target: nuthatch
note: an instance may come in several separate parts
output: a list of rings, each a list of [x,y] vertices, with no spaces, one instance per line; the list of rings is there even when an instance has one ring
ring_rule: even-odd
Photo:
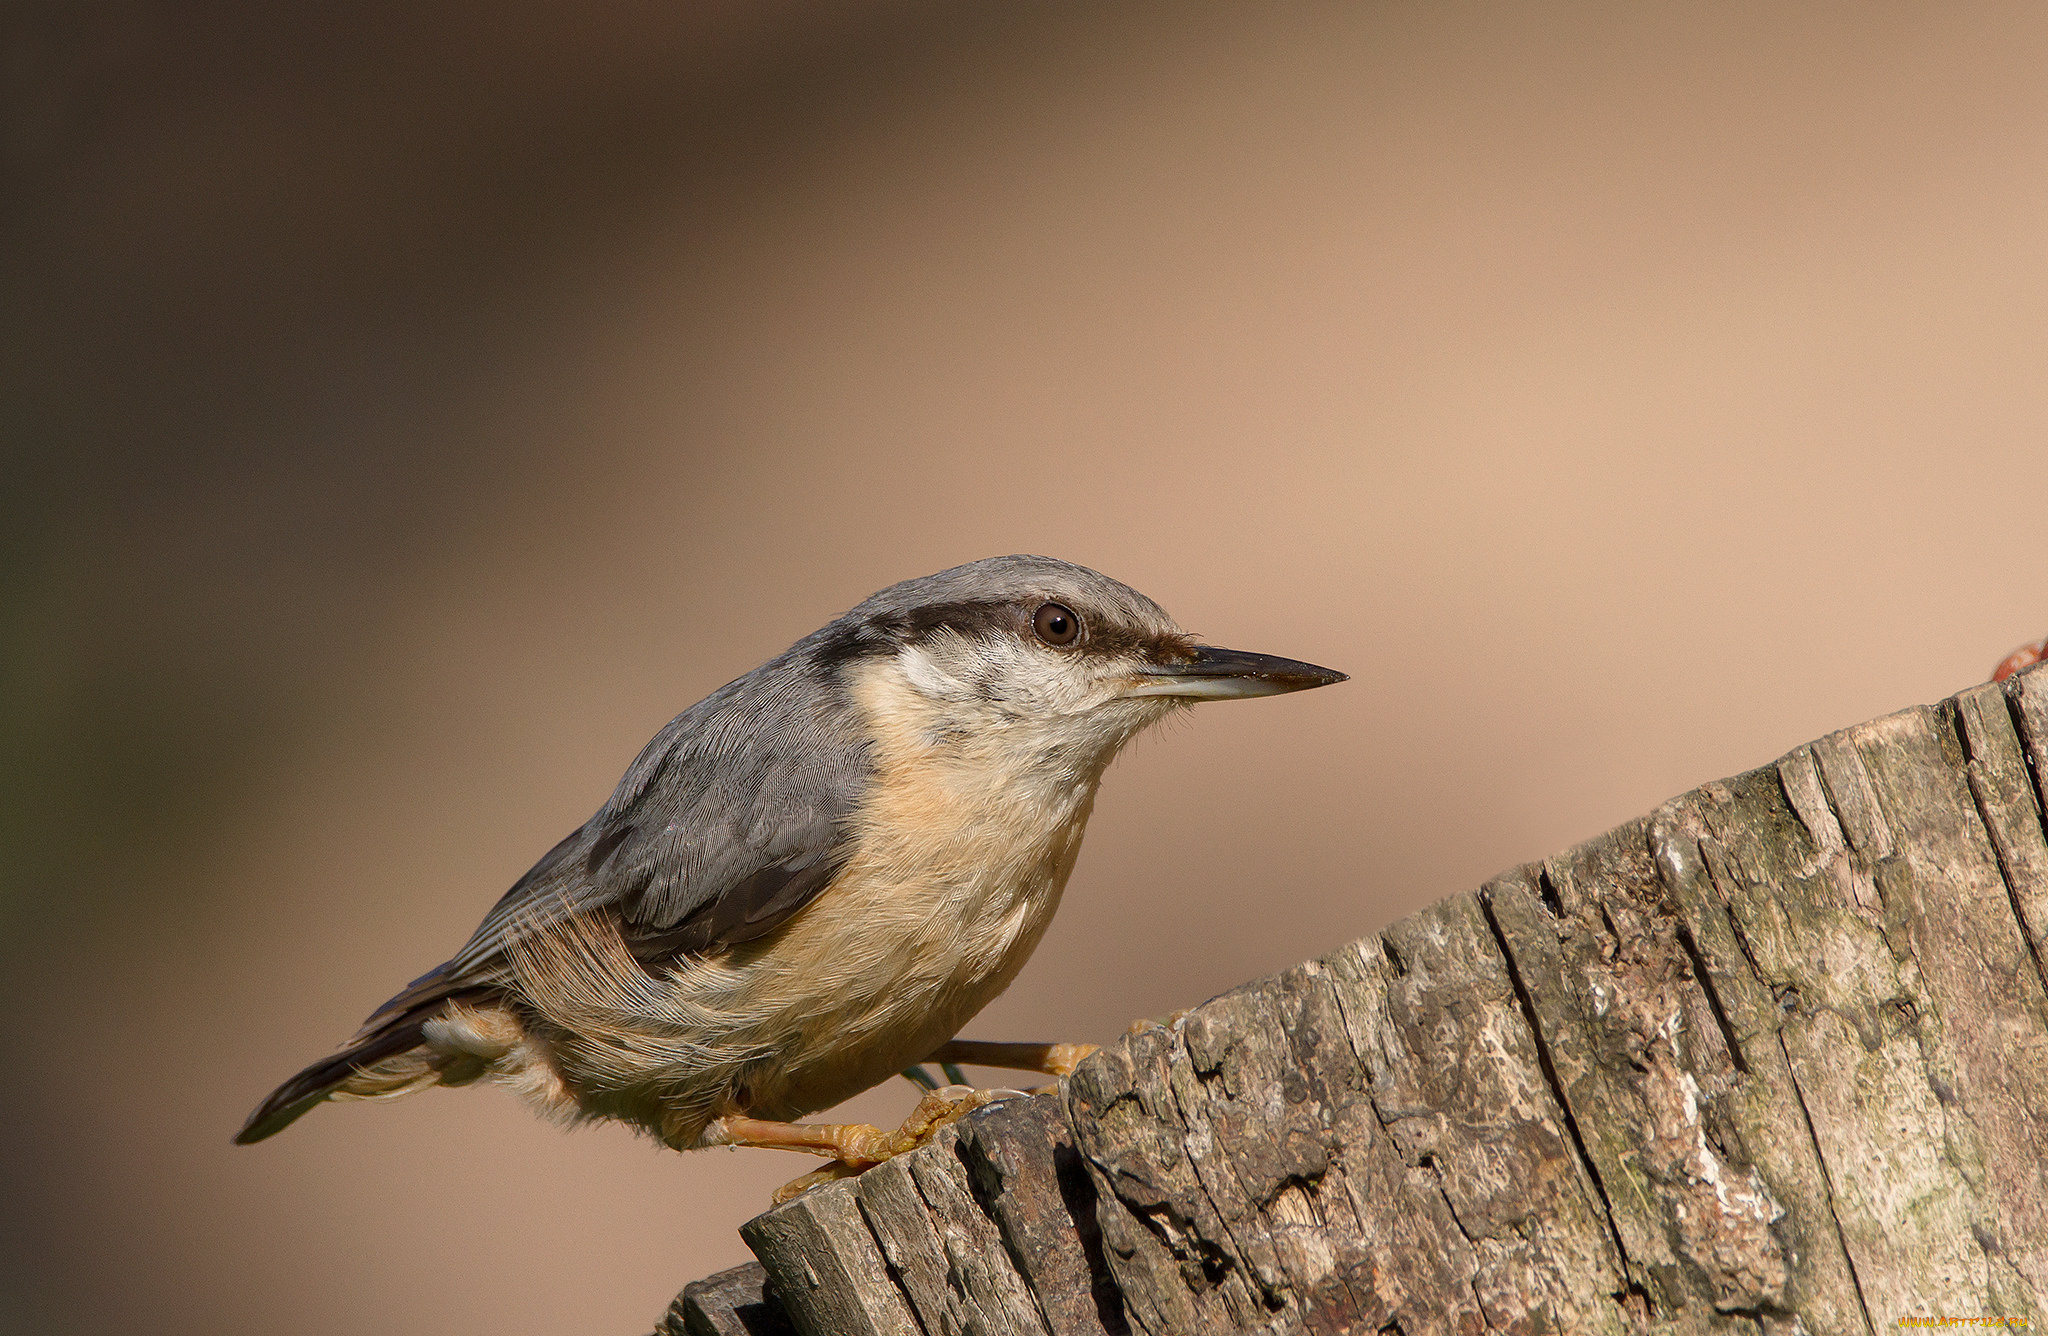
[[[1105,766],[1136,733],[1189,702],[1286,693],[1345,680],[1344,674],[1295,661],[1198,645],[1152,600],[1092,570],[1044,557],[1012,556],[976,562],[889,587],[687,710],[655,735],[598,813],[544,856],[496,905],[462,950],[376,1010],[349,1045],[289,1080],[257,1108],[235,1140],[246,1144],[274,1135],[322,1100],[388,1098],[426,1087],[496,1080],[562,1120],[618,1119],[681,1149],[718,1145],[770,1146],[824,1153],[849,1173],[900,1151],[976,1099],[927,1100],[902,1131],[793,1123],[922,1062],[966,1062],[1066,1074],[1090,1046],[956,1042],[955,1033],[1013,980],[1043,935],[1069,877]]]

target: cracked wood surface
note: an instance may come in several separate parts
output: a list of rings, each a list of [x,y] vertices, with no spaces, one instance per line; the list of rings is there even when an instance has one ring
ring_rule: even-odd
[[[1145,1028],[1096,1054],[1052,1097],[1009,1101],[971,1116],[920,1151],[767,1212],[741,1230],[762,1263],[700,1282],[680,1297],[661,1330],[723,1336],[986,1333],[1074,1336],[1243,1332],[1877,1332],[1914,1317],[2048,1319],[2048,857],[2040,777],[2048,771],[2048,666],[1831,735],[1755,772],[1693,791],[1602,837],[1447,900],[1329,956],[1217,997],[1168,1028]]]

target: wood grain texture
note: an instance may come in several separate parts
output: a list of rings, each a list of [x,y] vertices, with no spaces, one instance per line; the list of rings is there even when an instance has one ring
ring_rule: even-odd
[[[722,1272],[687,1285],[658,1324],[654,1336],[795,1336],[781,1304],[768,1292],[766,1271],[757,1261]]]
[[[744,1228],[794,1329],[809,1336],[849,1333],[1369,1333],[1880,1332],[1915,1317],[2048,1321],[2048,873],[2041,776],[2048,767],[2048,668],[1827,736],[1762,769],[1699,789],[1567,853],[1516,869],[1339,950],[1106,1046],[1051,1096],[1005,1102],[970,1117],[918,1152],[769,1212]],[[751,1275],[735,1292],[757,1307],[763,1281]]]

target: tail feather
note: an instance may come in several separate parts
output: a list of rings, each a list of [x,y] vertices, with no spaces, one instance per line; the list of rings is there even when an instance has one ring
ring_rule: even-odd
[[[423,1040],[423,1027],[430,1014],[415,1014],[396,1026],[388,1027],[359,1040],[333,1056],[314,1063],[280,1086],[257,1108],[234,1139],[236,1144],[251,1144],[275,1135],[367,1068],[418,1046]]]
[[[402,1093],[439,1076],[432,1063],[400,1064],[406,1071],[378,1072],[372,1070],[423,1045],[425,1025],[442,1015],[450,1002],[470,1000],[489,989],[449,988],[442,979],[444,966],[415,982],[372,1015],[363,1032],[339,1052],[309,1066],[279,1087],[255,1110],[234,1138],[235,1144],[251,1144],[274,1135],[328,1098]]]

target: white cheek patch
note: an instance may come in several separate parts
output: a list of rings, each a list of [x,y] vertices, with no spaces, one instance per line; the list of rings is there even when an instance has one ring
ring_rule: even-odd
[[[969,693],[968,684],[930,648],[923,644],[904,647],[896,656],[895,663],[907,683],[921,694],[936,699],[955,700]]]
[[[1014,657],[1005,665],[1004,695],[1030,713],[1043,717],[1071,714],[1092,704],[1090,675],[1082,664],[1065,657],[1028,652]]]
[[[953,727],[1010,729],[1022,725],[1048,733],[1047,740],[1066,745],[1100,733],[1104,744],[1113,746],[1134,729],[1133,719],[1124,711],[1110,711],[1114,718],[1099,717],[1103,708],[1125,694],[1137,666],[1117,671],[1078,655],[1057,653],[999,638],[970,638],[944,631],[922,643],[903,646],[891,663],[902,684],[931,707],[943,708],[942,722]],[[1156,715],[1146,710],[1146,722]]]
[[[929,699],[982,709],[1005,706],[1035,713],[1054,706],[1052,693],[1044,688],[1057,684],[1039,681],[1037,657],[1020,647],[985,638],[971,639],[943,631],[924,643],[905,646],[895,660],[906,684]]]

